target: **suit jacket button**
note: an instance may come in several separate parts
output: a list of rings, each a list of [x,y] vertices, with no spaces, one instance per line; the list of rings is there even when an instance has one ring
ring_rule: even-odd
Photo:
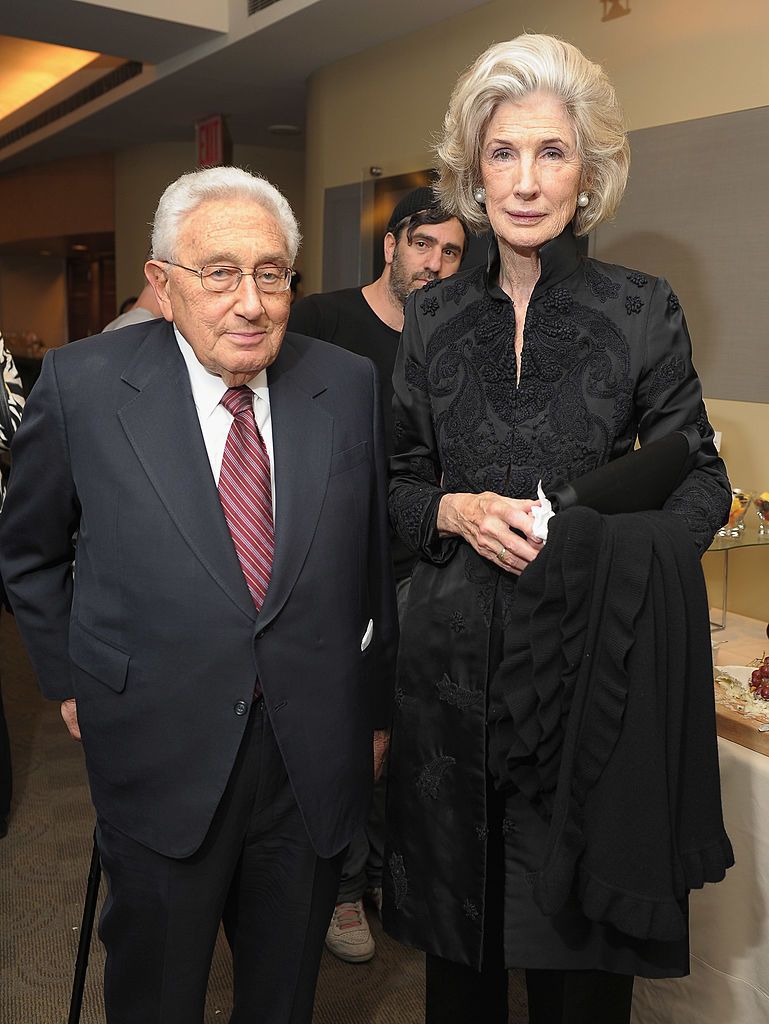
[[[234,707],[234,711],[236,715],[241,716],[245,714],[248,710],[248,705],[246,701],[240,700],[235,703]]]

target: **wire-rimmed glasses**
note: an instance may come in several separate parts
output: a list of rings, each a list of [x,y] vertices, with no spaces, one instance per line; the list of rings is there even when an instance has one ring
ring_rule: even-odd
[[[275,294],[285,292],[289,290],[294,271],[290,268],[271,265],[257,267],[250,271],[245,271],[240,268],[226,265],[207,265],[199,269],[187,267],[170,260],[158,260],[161,262],[190,272],[199,277],[202,286],[206,291],[219,293],[236,291],[244,275],[253,277],[257,289],[263,294]]]

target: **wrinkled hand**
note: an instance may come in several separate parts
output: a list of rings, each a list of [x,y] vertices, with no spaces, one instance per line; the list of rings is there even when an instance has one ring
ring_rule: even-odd
[[[533,520],[531,508],[539,505],[539,501],[528,499],[512,499],[490,492],[478,494],[460,493],[444,495],[439,506],[437,524],[439,532],[444,535],[460,535],[482,556],[511,574],[518,575],[536,558],[542,547],[542,542],[532,535]],[[524,536],[520,535],[513,530],[519,530]]]
[[[382,773],[386,760],[387,754],[389,747],[390,734],[389,730],[375,730],[373,736],[374,772],[374,777],[375,781],[379,779]]]
[[[81,737],[78,721],[76,705],[75,699],[69,699],[62,702],[61,707],[61,714],[69,732],[73,739],[80,741]]]

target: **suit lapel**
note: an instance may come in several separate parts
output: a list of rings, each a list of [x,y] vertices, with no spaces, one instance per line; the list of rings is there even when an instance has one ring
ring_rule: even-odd
[[[276,362],[268,371],[275,468],[276,500],[275,549],[272,574],[265,601],[258,618],[258,627],[265,628],[280,610],[288,597],[305,560],[316,529],[325,496],[330,468],[333,436],[333,419],[315,399],[326,390],[325,384],[303,365],[301,357],[286,337]]]
[[[215,581],[237,606],[253,620],[256,614],[221,507],[202,436],[186,367],[170,325],[162,321],[151,328],[135,359],[123,374],[123,380],[136,391],[117,412],[129,440],[153,487],[191,549]]]

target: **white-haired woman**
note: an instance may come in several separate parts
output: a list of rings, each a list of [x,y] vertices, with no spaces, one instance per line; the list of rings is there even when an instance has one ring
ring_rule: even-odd
[[[494,232],[489,263],[424,288],[410,299],[395,374],[395,449],[390,496],[391,517],[400,536],[419,555],[402,632],[389,781],[385,924],[392,935],[427,952],[427,1020],[432,1024],[481,1020],[488,1024],[508,1021],[506,966],[527,968],[530,1020],[540,1024],[628,1021],[634,975],[676,976],[688,972],[688,942],[640,941],[586,918],[575,901],[554,917],[544,917],[533,901],[526,877],[541,857],[546,827],[531,808],[507,804],[496,794],[487,769],[487,683],[499,662],[517,578],[542,550],[531,529],[538,480],[547,486],[577,476],[675,430],[688,426],[700,434],[700,449],[666,507],[684,518],[699,549],[704,550],[729,508],[729,482],[714,448],[679,300],[663,279],[581,257],[576,240],[615,213],[625,187],[630,157],[625,128],[613,89],[602,70],[565,41],[531,34],[492,47],[458,80],[437,151],[442,204],[473,227]]]

